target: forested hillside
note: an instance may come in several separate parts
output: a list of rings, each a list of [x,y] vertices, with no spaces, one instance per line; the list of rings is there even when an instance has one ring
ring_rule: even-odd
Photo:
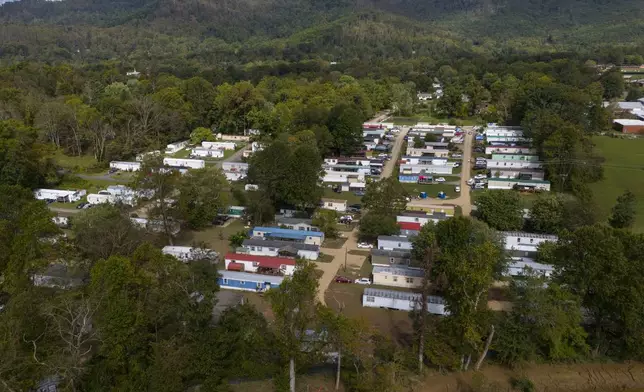
[[[566,47],[584,48],[586,44],[637,43],[644,31],[642,0],[560,0],[464,0],[460,1],[376,0],[334,0],[324,1],[302,0],[233,0],[136,0],[109,2],[93,0],[68,0],[57,2],[22,0],[0,6],[0,54],[2,58],[15,60],[34,59],[53,61],[75,61],[103,60],[117,57],[146,62],[166,57],[168,53],[197,59],[201,62],[247,62],[259,59],[294,59],[322,57],[331,60],[361,57],[380,58],[406,58],[425,53],[433,53],[447,47],[461,47],[471,51],[495,51],[499,42],[511,48],[544,50]]]

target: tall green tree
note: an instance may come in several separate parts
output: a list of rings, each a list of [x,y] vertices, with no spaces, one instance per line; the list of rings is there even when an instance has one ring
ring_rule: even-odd
[[[266,294],[275,316],[275,331],[282,357],[288,365],[289,383],[289,392],[296,392],[296,366],[299,360],[306,361],[306,357],[315,356],[319,349],[317,345],[322,342],[307,333],[307,330],[314,330],[319,321],[318,304],[317,298],[318,282],[315,271],[315,265],[307,261],[300,260],[293,276],[284,280],[278,288],[271,290]],[[309,349],[303,350],[303,346]]]
[[[364,119],[356,108],[352,106],[344,104],[340,104],[331,109],[327,123],[328,129],[332,138],[331,147],[331,151],[336,155],[349,155],[357,151],[361,148],[362,140],[362,130],[361,126]]]
[[[180,178],[177,187],[178,197],[176,198],[177,202],[177,214],[191,229],[202,228],[210,225],[221,209],[227,206],[228,201],[227,192],[229,188],[228,182],[219,168],[205,168],[201,169],[191,170]]]
[[[629,228],[634,224],[636,216],[636,197],[629,189],[617,198],[617,203],[612,209],[609,221],[610,225],[615,228]]]
[[[487,190],[480,195],[474,203],[477,208],[476,215],[494,229],[507,231],[521,229],[523,225],[523,210],[519,196],[517,192],[498,190]]]
[[[372,210],[380,214],[389,215],[394,215],[405,210],[407,202],[405,189],[396,178],[392,177],[387,178],[372,182],[367,184],[365,195],[362,200],[364,209]]]

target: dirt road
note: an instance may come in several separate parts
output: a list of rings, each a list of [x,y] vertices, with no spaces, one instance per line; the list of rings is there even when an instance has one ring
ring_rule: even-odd
[[[340,268],[344,266],[346,257],[346,264],[348,269],[359,269],[364,261],[364,256],[354,255],[348,253],[349,251],[357,249],[357,227],[352,232],[342,233],[348,238],[342,248],[338,249],[326,248],[321,248],[322,253],[333,256],[333,260],[329,263],[317,262],[317,266],[323,273],[319,280],[318,298],[321,303],[325,304],[325,293]],[[404,141],[404,137],[410,128],[403,128],[396,137],[392,151],[392,158],[388,161],[383,169],[382,178],[390,177],[393,172],[396,162],[398,156]],[[382,116],[376,118],[382,118]]]
[[[463,156],[462,169],[460,183],[461,192],[458,198],[445,200],[434,198],[430,198],[410,201],[407,206],[447,205],[461,206],[463,216],[469,216],[472,210],[470,188],[467,182],[471,174],[471,167],[470,162],[472,155],[472,145],[474,137],[474,131],[470,128],[465,128],[466,132],[463,145]]]

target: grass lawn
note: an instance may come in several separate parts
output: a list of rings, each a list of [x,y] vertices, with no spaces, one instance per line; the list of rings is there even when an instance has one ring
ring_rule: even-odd
[[[519,194],[522,205],[522,207],[528,209],[532,207],[532,205],[537,198],[539,194],[538,193],[520,192]],[[473,204],[478,200],[480,196],[487,189],[473,189],[471,192],[471,198]],[[511,190],[504,190],[504,192],[515,192],[517,191]]]
[[[622,194],[625,190],[629,190],[636,195],[636,209],[637,215],[634,230],[640,232],[644,232],[644,139],[621,139],[604,136],[599,136],[592,139],[597,148],[605,158],[603,180],[590,186],[593,191],[598,207],[597,215],[600,220],[606,220],[610,214],[611,209],[614,205],[618,196]]]
[[[325,240],[322,245],[322,247],[326,248],[337,249],[343,248],[342,247],[347,240],[347,238],[345,237],[338,237],[340,238],[330,239],[325,239]]]
[[[314,261],[325,263],[330,263],[333,261],[334,257],[331,255],[325,254],[321,252],[320,253],[318,259]]]
[[[64,154],[62,151],[58,150],[50,156],[55,160],[58,165],[65,169],[71,170],[77,172],[85,172],[89,171],[102,170],[101,165],[98,165],[97,160],[91,155],[71,156]]]
[[[448,198],[455,198],[459,196],[459,194],[455,192],[455,185],[435,184],[428,184],[406,183],[401,183],[404,188],[413,196],[418,196],[422,192],[427,192],[428,197],[432,198],[436,198],[439,192],[444,191]]]
[[[357,196],[352,192],[344,192],[338,193],[334,192],[331,188],[325,188],[324,191],[323,197],[326,198],[342,200],[347,200],[348,205],[355,204],[361,204],[362,196]]]
[[[211,227],[197,231],[192,231],[188,230],[180,232],[177,239],[175,241],[175,245],[182,246],[190,246],[195,243],[205,242],[206,246],[220,253],[222,256],[229,251],[228,237],[244,229],[243,221],[235,219],[225,227]]]
[[[71,175],[65,175],[60,184],[57,185],[56,189],[67,189],[71,190],[76,189],[86,189],[88,194],[92,193],[96,193],[101,190],[104,190],[108,186],[117,184],[117,182],[101,179],[90,179],[82,178],[75,176]],[[128,183],[124,181],[124,185]]]
[[[191,153],[191,149],[189,148],[185,148],[171,155],[174,158],[189,158],[189,157]]]

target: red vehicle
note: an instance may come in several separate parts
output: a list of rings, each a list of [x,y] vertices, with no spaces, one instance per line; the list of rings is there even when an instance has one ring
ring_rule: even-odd
[[[349,278],[341,276],[336,276],[335,278],[335,282],[342,283],[353,283],[353,280]]]

